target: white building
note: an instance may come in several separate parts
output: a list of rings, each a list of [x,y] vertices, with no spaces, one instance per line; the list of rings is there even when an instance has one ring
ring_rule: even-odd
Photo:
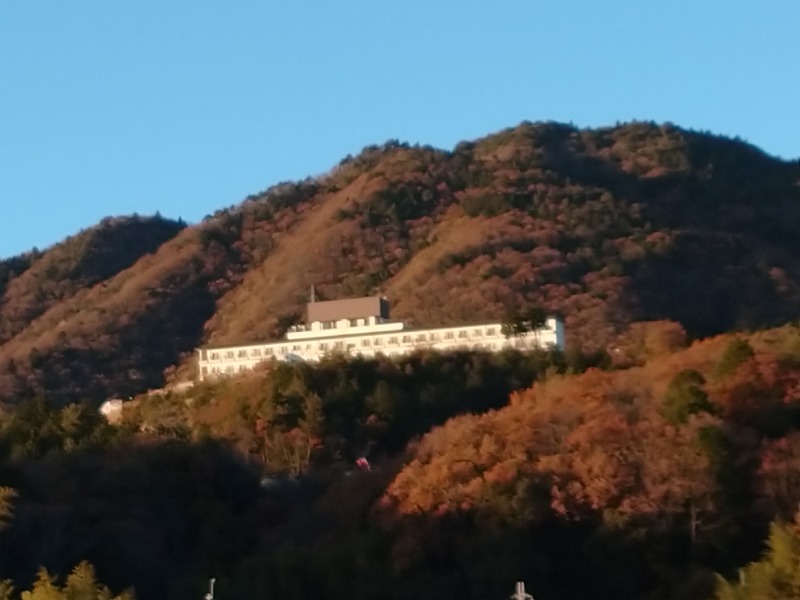
[[[306,324],[292,327],[281,341],[200,348],[198,354],[200,380],[225,375],[231,375],[249,370],[262,361],[273,359],[284,361],[317,361],[327,355],[336,353],[367,357],[379,355],[392,356],[407,354],[419,349],[431,349],[443,351],[459,349],[480,349],[488,351],[499,351],[505,348],[528,349],[553,347],[564,350],[564,330],[562,322],[554,317],[548,318],[541,329],[508,338],[501,332],[502,324],[498,322],[420,329],[409,327],[406,323],[389,320],[389,302],[379,296],[353,299],[307,303]]]
[[[123,400],[119,399],[109,399],[100,406],[99,411],[106,419],[109,423],[114,424],[118,423],[122,420]]]

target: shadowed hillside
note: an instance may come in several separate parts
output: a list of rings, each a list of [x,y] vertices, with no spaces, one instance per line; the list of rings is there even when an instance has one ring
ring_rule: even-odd
[[[44,400],[24,402],[13,411],[0,411],[0,481],[14,489],[0,488],[0,575],[28,587],[38,565],[63,578],[82,559],[96,565],[99,577],[115,589],[133,587],[142,600],[203,597],[209,577],[217,577],[219,598],[373,599],[388,589],[396,599],[475,599],[507,597],[509,583],[523,579],[536,599],[711,599],[722,575],[744,586],[736,571],[761,556],[768,531],[794,518],[800,486],[800,327],[792,325],[746,334],[727,334],[685,345],[670,323],[637,324],[619,343],[635,366],[604,370],[564,362],[562,353],[422,352],[396,359],[350,360],[335,356],[316,364],[275,362],[244,376],[203,383],[188,390],[144,395],[126,405],[121,425],[111,426],[90,406],[51,407]],[[763,579],[748,565],[748,583],[774,583],[775,594],[720,595],[716,598],[796,598],[800,531],[795,525],[792,543],[765,557],[782,568]]]
[[[159,218],[128,217],[124,218],[106,219],[97,226],[71,237],[43,253],[35,252],[16,259],[2,262],[6,276],[0,277],[2,297],[0,305],[0,341],[4,342],[31,325],[32,321],[56,304],[69,300],[81,290],[111,278],[176,235],[185,225],[170,220]]]
[[[679,321],[692,336],[774,325],[796,318],[800,297],[800,242],[795,234],[800,224],[800,166],[770,157],[745,143],[663,125],[636,123],[589,131],[555,123],[523,124],[476,141],[459,143],[451,152],[393,142],[366,148],[317,179],[278,185],[175,235],[164,235],[141,258],[107,247],[117,267],[98,271],[86,266],[81,277],[68,276],[70,263],[50,258],[60,247],[0,263],[0,289],[5,297],[0,335],[0,394],[8,400],[47,391],[65,400],[127,395],[164,384],[164,369],[184,363],[198,343],[233,343],[277,336],[300,317],[310,283],[324,299],[384,292],[393,303],[393,315],[423,326],[499,317],[509,309],[534,303],[565,317],[569,345],[590,351],[603,348],[631,322],[660,319]],[[188,365],[180,375],[192,376]]]

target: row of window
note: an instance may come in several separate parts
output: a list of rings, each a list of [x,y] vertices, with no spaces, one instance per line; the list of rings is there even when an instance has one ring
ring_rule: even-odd
[[[250,369],[245,365],[239,365],[237,369],[232,366],[222,367],[210,367],[202,366],[202,373],[204,376],[211,375],[227,374],[229,375],[233,374],[237,372],[241,373]]]
[[[496,327],[475,328],[471,331],[467,330],[397,335],[384,337],[378,336],[360,339],[361,348],[383,346],[384,344],[391,345],[409,344],[472,339],[478,339],[488,336],[496,336],[498,331]],[[308,352],[314,350],[313,343],[307,343],[272,347],[217,351],[202,350],[202,360],[227,360],[268,357],[279,355],[285,355],[291,352]],[[340,341],[335,342],[316,342],[316,350],[323,352],[331,350],[353,350],[357,344]]]
[[[243,363],[236,366],[230,365],[223,367],[202,365],[201,370],[203,376],[216,375],[230,375],[247,371],[252,367]],[[484,350],[497,351],[504,347],[511,345],[510,342],[493,342],[489,343],[480,343],[472,344],[471,347],[478,350]],[[344,342],[337,342],[329,348],[327,343],[319,344],[326,347],[319,350],[326,351],[332,349],[336,351],[350,350],[354,350],[355,344],[350,344],[344,345]],[[389,348],[384,352],[381,348],[375,352],[390,355],[404,354],[404,350],[399,346],[393,348]],[[527,347],[527,342],[523,339],[516,339],[513,343],[514,348],[523,349]],[[372,351],[368,351],[366,355],[372,355]]]
[[[355,327],[364,326],[368,324],[368,319],[358,318],[356,319],[349,319],[349,327]],[[338,322],[333,320],[329,321],[321,321],[321,328],[325,330],[335,329],[338,328]]]
[[[224,367],[214,367],[202,366],[202,375],[217,374],[232,374],[247,371],[250,367],[244,364],[241,364],[235,367],[231,365]],[[473,349],[495,351],[509,345],[508,343],[493,343],[479,344],[481,343],[472,345]],[[326,348],[319,348],[324,351],[332,349],[335,351],[354,350],[355,344],[349,344],[345,347],[342,342],[338,342],[329,349],[325,343]],[[526,343],[524,340],[518,339],[514,341],[513,346],[519,349],[526,348]],[[394,354],[403,353],[399,348],[394,350],[389,349],[387,354]]]

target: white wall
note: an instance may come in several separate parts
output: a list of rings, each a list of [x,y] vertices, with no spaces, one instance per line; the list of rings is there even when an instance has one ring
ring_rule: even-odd
[[[262,361],[273,359],[285,361],[289,360],[316,361],[331,353],[339,353],[369,357],[381,354],[388,356],[407,354],[421,348],[429,348],[443,351],[461,348],[499,351],[505,348],[531,349],[538,347],[546,348],[552,346],[564,350],[564,336],[563,325],[556,319],[550,318],[543,329],[507,339],[502,333],[500,323],[495,323],[420,330],[404,329],[402,323],[387,323],[370,326],[348,326],[327,330],[336,334],[323,337],[305,335],[284,341],[222,348],[206,348],[198,350],[200,379],[223,375],[231,375],[249,370]]]

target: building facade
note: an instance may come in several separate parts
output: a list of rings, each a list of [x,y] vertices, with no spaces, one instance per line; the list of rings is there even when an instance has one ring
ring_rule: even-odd
[[[404,355],[420,349],[430,349],[442,351],[465,349],[497,351],[507,348],[526,350],[551,347],[564,350],[564,330],[562,322],[554,317],[547,318],[543,328],[506,338],[499,322],[469,324],[434,328],[413,328],[402,322],[392,321],[389,316],[389,303],[385,298],[377,297],[307,303],[306,324],[294,326],[288,330],[283,340],[230,346],[213,346],[200,348],[198,352],[199,380],[246,372],[264,361],[275,359],[281,361],[318,361],[327,355],[338,354],[367,357]]]

